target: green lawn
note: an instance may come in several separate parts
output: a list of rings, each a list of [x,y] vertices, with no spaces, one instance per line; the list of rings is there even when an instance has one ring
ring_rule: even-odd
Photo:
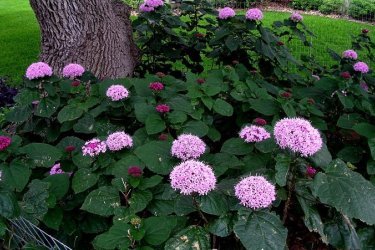
[[[0,77],[8,76],[14,85],[22,79],[26,67],[31,63],[37,60],[40,40],[38,24],[32,11],[28,0],[0,0],[0,7]],[[316,34],[317,38],[311,39],[315,49],[310,50],[293,41],[290,46],[296,56],[302,53],[310,53],[316,56],[321,63],[330,64],[330,58],[327,56],[326,49],[331,48],[338,52],[345,50],[350,48],[350,38],[351,34],[357,34],[364,28],[369,29],[372,39],[375,39],[375,30],[374,26],[344,20],[305,15],[305,24]],[[270,12],[265,13],[264,24],[270,25],[277,20],[281,20],[288,17],[289,13]]]

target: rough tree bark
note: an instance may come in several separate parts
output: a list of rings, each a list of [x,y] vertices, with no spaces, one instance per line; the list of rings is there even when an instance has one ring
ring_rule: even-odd
[[[79,63],[92,72],[99,78],[115,78],[127,76],[132,74],[137,61],[137,49],[133,41],[131,23],[129,18],[130,14],[130,7],[119,0],[30,0],[30,4],[34,11],[40,26],[42,36],[40,60],[50,64],[56,74],[60,75],[63,67],[69,63]]]

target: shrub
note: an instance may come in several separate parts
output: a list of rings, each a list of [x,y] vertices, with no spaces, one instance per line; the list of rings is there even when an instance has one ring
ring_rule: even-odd
[[[369,20],[373,20],[375,17],[375,1],[373,0],[352,0],[351,3],[349,7],[349,15],[354,18],[358,19]]]
[[[324,0],[293,0],[291,4],[293,8],[301,10],[318,10],[319,6],[323,4]]]
[[[177,78],[167,72],[145,72],[143,77],[100,81],[87,72],[73,79],[62,79],[46,75],[25,81],[25,86],[16,97],[16,104],[6,116],[7,124],[15,127],[15,133],[0,135],[0,205],[0,236],[7,240],[6,219],[22,215],[76,249],[174,249],[181,246],[185,249],[286,249],[288,235],[313,236],[311,240],[304,239],[303,245],[323,246],[323,242],[337,249],[370,249],[373,243],[367,236],[372,235],[375,222],[374,152],[375,80],[371,71],[366,74],[354,70],[353,66],[358,62],[352,58],[344,58],[330,51],[337,64],[331,69],[323,69],[307,60],[309,72],[297,61],[298,74],[291,73],[283,62],[294,58],[284,58],[289,54],[278,35],[305,40],[309,32],[302,21],[296,22],[289,19],[275,23],[276,30],[265,29],[260,21],[248,21],[242,15],[206,26],[211,46],[220,53],[214,57],[220,65],[219,69],[206,70],[201,74],[190,72],[180,73]],[[162,7],[155,12],[141,15],[141,21],[135,26],[140,33],[142,25],[150,25],[154,17],[167,23],[169,13]],[[246,60],[223,64],[223,55],[230,57],[242,50]],[[184,25],[193,33],[199,22],[189,19]],[[245,38],[241,44],[230,42],[241,36]],[[361,40],[360,45],[365,48],[372,42]],[[185,12],[194,13],[197,9],[185,7]],[[245,64],[253,60],[258,63],[251,67]],[[165,56],[168,62],[175,60]],[[144,34],[146,40],[153,39]]]
[[[342,12],[343,4],[343,0],[324,0],[322,4],[318,8],[321,13],[326,14],[330,14],[334,13],[335,14],[339,14]]]

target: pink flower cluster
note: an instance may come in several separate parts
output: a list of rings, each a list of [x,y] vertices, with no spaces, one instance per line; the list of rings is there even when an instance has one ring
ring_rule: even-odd
[[[122,132],[116,132],[109,135],[106,141],[107,147],[112,151],[119,151],[125,148],[129,148],[133,146],[133,139],[127,134],[125,132],[121,131]]]
[[[276,195],[275,186],[269,182],[262,176],[250,176],[243,179],[234,187],[235,191],[235,195],[240,201],[243,206],[248,207],[254,209],[265,208],[271,205],[274,200],[276,199]]]
[[[353,50],[347,50],[343,52],[342,57],[344,58],[356,60],[358,57],[357,53]]]
[[[150,82],[149,88],[154,91],[160,91],[164,89],[164,85],[162,83],[158,82],[152,82],[151,84]]]
[[[362,62],[358,62],[353,65],[353,69],[358,72],[360,72],[364,74],[368,73],[369,69],[368,65],[366,63]]]
[[[318,130],[313,127],[310,122],[304,119],[300,118],[284,118],[276,123],[274,129],[274,134],[277,144],[283,149],[287,148],[294,152],[300,153],[302,156],[307,157],[312,155],[319,151],[322,147],[323,143],[321,136]]]
[[[59,174],[65,173],[61,168],[60,163],[58,163],[54,165],[50,170],[50,175]]]
[[[177,139],[173,141],[171,150],[171,154],[176,157],[183,160],[193,159],[197,159],[198,158],[205,152],[206,148],[206,144],[198,137],[194,135],[188,134],[183,134],[177,137]]]
[[[200,195],[205,195],[209,192],[215,188],[216,182],[216,178],[211,167],[199,161],[193,160],[188,160],[174,167],[170,175],[171,185],[173,189],[178,190],[185,195],[189,195],[194,193],[198,193]]]
[[[298,23],[296,22],[301,22],[303,20],[303,16],[298,13],[292,13],[291,17],[290,15],[290,20],[293,20],[291,21]]]
[[[167,113],[171,110],[170,109],[169,105],[165,104],[160,104],[158,105],[157,105],[155,109],[156,109],[157,112],[162,113]]]
[[[108,97],[113,101],[118,101],[127,98],[129,95],[129,91],[122,85],[113,85],[109,87],[106,92],[107,97]]]
[[[72,63],[67,65],[63,68],[62,73],[64,77],[73,79],[74,78],[82,76],[82,75],[85,71],[84,67],[79,64],[74,64]]]
[[[255,142],[259,142],[267,139],[271,137],[270,133],[269,133],[262,127],[254,125],[250,125],[252,126],[246,126],[241,130],[239,134],[240,138],[244,139],[246,142],[250,143]]]
[[[43,62],[36,62],[38,63],[33,63],[27,68],[26,73],[26,77],[30,80],[36,79],[38,78],[42,78],[47,76],[51,76],[53,74],[52,69],[49,65]]]
[[[88,155],[92,157],[99,155],[101,153],[105,153],[107,149],[106,143],[96,138],[95,138],[86,142],[82,148],[82,151],[84,156]]]
[[[218,18],[224,20],[224,19],[228,19],[235,16],[235,12],[232,8],[228,7],[226,7],[219,10]]]
[[[9,147],[12,141],[10,137],[4,136],[0,136],[0,151],[2,151]]]
[[[263,14],[261,10],[257,8],[251,8],[253,9],[249,9],[246,13],[246,19],[256,21],[262,20],[263,18]]]
[[[163,5],[165,5],[164,4],[163,0],[146,0],[140,5],[139,10],[142,12],[151,12],[155,10],[155,8],[159,7]]]

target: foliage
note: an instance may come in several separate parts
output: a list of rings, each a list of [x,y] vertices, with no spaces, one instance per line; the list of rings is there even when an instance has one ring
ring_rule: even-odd
[[[354,0],[350,2],[349,11],[349,15],[354,18],[359,19],[374,20],[375,16],[375,1],[373,0]]]
[[[310,46],[307,37],[313,35],[303,22],[295,23],[288,19],[274,23],[274,29],[265,28],[261,22],[255,23],[238,16],[230,20],[208,22],[198,31],[204,33],[203,48],[195,49],[197,38],[186,38],[195,33],[199,23],[194,18],[204,19],[197,4],[182,10],[189,18],[183,21],[165,6],[152,13],[141,14],[134,26],[144,43],[159,42],[147,33],[153,28],[160,39],[159,47],[145,48],[146,55],[156,60],[140,65],[140,77],[112,80],[98,80],[88,72],[78,79],[62,79],[55,77],[24,81],[25,86],[16,97],[16,104],[6,116],[7,122],[4,126],[12,125],[15,129],[10,146],[1,151],[0,214],[2,220],[22,215],[76,249],[209,249],[214,248],[253,249],[281,249],[286,247],[288,235],[309,231],[316,233],[314,243],[307,241],[306,245],[323,242],[337,248],[370,249],[373,245],[375,181],[375,106],[373,73],[361,74],[353,70],[354,60],[344,59],[333,51],[329,53],[337,63],[330,69],[323,68],[308,57],[303,63],[291,57],[286,46],[279,43],[282,39],[289,40],[297,39]],[[169,174],[181,161],[171,155],[173,140],[183,133],[191,133],[201,138],[208,147],[199,160],[212,167],[217,180],[216,189],[205,195],[184,195],[171,187]],[[315,154],[308,158],[280,148],[273,137],[260,142],[246,143],[238,134],[245,125],[264,119],[263,128],[272,134],[275,123],[285,117],[305,117],[320,131],[325,145]],[[268,208],[252,209],[242,206],[234,193],[234,185],[248,175],[261,175],[276,187],[277,198]],[[83,155],[82,148],[86,141],[96,138],[105,141],[109,134],[123,130],[132,137],[131,147],[116,151],[108,150],[92,157]],[[217,63],[218,69],[202,71],[201,61],[191,62],[186,51],[176,57],[165,52],[186,42],[185,47],[200,58],[210,55]],[[106,94],[111,85],[123,85],[130,93],[128,98],[113,102]],[[365,49],[373,42],[365,33],[355,37]],[[183,73],[172,68],[177,61],[197,70]],[[176,40],[175,28],[179,22],[187,29],[180,40]],[[58,163],[64,173],[50,175],[51,167]],[[168,112],[161,113],[156,110],[157,104],[167,104],[170,108]],[[152,90],[149,85],[154,82],[161,82],[165,88]],[[206,54],[208,46],[218,54]],[[244,59],[234,57],[243,51]],[[343,72],[350,74],[349,78],[342,77]],[[320,80],[310,75],[319,74]],[[314,168],[318,173],[306,171]],[[171,32],[162,34],[169,27]],[[297,73],[290,71],[292,65]],[[5,240],[9,235],[2,233]]]
[[[322,4],[319,7],[319,11],[324,14],[340,14],[342,11],[343,5],[343,1],[341,0],[324,0]]]
[[[325,0],[293,0],[291,4],[293,8],[300,10],[316,10],[318,9],[320,5],[322,5]]]

